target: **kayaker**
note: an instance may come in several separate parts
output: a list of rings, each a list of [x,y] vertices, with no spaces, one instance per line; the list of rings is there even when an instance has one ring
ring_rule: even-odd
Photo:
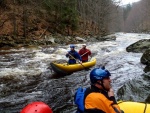
[[[78,63],[82,63],[81,57],[77,51],[76,52],[75,47],[72,43],[70,46],[70,50],[71,49],[66,55],[66,57],[70,58],[69,59],[68,64],[76,64],[77,60],[79,60]]]
[[[88,56],[91,56],[91,51],[90,50],[86,48],[86,44],[83,44],[81,50],[80,48],[79,53],[81,56],[82,62],[87,62],[88,60]]]
[[[115,99],[114,92],[111,86],[111,81],[110,77],[111,75],[109,71],[103,68],[94,68],[90,73],[90,78],[91,86],[85,90],[83,90],[79,92],[79,90],[78,89],[75,95],[75,104],[79,105],[78,106],[78,112],[76,113],[123,113],[120,109]],[[82,93],[84,96],[83,98],[81,97]],[[82,101],[81,99],[83,99],[84,100]],[[84,94],[82,92],[84,91]],[[83,106],[82,104],[83,103]]]
[[[35,101],[37,102],[33,102],[29,104],[22,109],[20,113],[53,113],[52,109],[46,104],[45,103],[40,101]]]

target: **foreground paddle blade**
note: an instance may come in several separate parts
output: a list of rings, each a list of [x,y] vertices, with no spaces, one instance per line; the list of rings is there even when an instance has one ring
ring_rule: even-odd
[[[42,102],[35,102],[28,104],[25,108],[24,107],[20,113],[53,113],[50,107],[46,104]]]

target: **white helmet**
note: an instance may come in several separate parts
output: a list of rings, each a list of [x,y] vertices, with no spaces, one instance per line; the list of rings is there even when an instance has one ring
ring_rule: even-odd
[[[82,46],[86,46],[86,44],[82,44]]]

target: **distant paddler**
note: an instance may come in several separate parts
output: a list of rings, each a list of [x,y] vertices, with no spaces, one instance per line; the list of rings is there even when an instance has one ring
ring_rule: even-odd
[[[91,56],[91,51],[90,50],[86,48],[86,44],[83,44],[81,50],[80,48],[79,53],[81,56],[82,62],[88,62],[88,56]]]
[[[75,50],[75,46],[72,44],[71,43],[70,48],[71,49],[66,55],[66,57],[70,58],[69,59],[68,64],[76,64],[76,62],[78,59],[81,64],[82,62],[82,60],[80,54]]]

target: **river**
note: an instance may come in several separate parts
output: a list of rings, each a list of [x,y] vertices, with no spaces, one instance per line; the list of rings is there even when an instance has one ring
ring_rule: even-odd
[[[67,76],[58,76],[51,70],[50,66],[50,62],[54,61],[63,60],[67,60],[65,55],[69,49],[69,45],[64,46],[53,47],[49,46],[45,47],[27,48],[12,49],[4,50],[0,50],[0,113],[19,113],[23,107],[31,102],[38,101],[42,101],[46,103],[53,109],[54,113],[74,113],[76,108],[73,102],[73,97],[76,89],[80,86],[86,87],[90,85],[89,76],[90,70],[88,71],[85,70],[77,72]],[[136,79],[141,79],[141,75],[144,73],[143,70],[145,66],[140,63],[140,59],[143,53],[134,53],[130,52],[130,53],[126,52],[126,47],[135,42],[142,39],[150,39],[150,35],[146,34],[126,33],[115,33],[116,39],[115,41],[91,42],[87,42],[87,47],[92,51],[93,55],[97,60],[96,66],[94,67],[98,67],[101,65],[105,65],[105,68],[111,72],[112,86],[114,87],[115,95],[120,88],[129,81]],[[76,50],[79,50],[81,48],[81,44],[76,44]],[[115,98],[118,98],[117,94]]]

